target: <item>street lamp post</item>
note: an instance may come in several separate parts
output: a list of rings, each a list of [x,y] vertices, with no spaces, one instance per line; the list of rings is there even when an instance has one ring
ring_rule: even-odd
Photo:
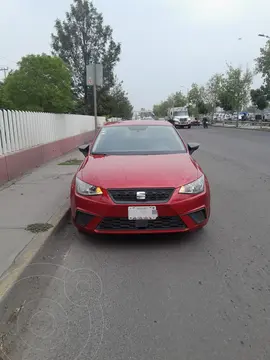
[[[265,34],[259,33],[261,34],[258,34],[259,37],[263,37],[269,39],[270,39],[270,36],[269,36]]]

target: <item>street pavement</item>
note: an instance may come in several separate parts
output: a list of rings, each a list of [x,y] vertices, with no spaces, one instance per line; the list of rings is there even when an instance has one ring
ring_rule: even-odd
[[[32,269],[32,276],[36,275],[31,293],[25,295],[24,310],[17,316],[18,330],[17,348],[9,356],[12,360],[21,359],[79,359],[126,360],[165,360],[268,360],[270,356],[269,330],[270,326],[270,177],[270,133],[265,133],[231,129],[210,128],[185,130],[180,131],[186,141],[201,143],[201,149],[194,155],[208,176],[212,192],[212,215],[208,226],[200,232],[182,235],[144,236],[121,236],[104,237],[79,235],[70,223],[49,243],[39,261],[43,263],[40,277],[40,265]]]

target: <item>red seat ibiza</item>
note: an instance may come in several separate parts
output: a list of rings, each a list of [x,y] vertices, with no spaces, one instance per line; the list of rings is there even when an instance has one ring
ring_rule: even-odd
[[[201,228],[207,224],[210,214],[210,191],[208,181],[202,170],[191,154],[199,148],[198,144],[185,144],[176,129],[169,123],[165,121],[143,120],[145,121],[124,121],[116,123],[111,123],[101,129],[92,144],[80,147],[80,151],[84,154],[85,158],[74,177],[71,187],[71,204],[72,218],[75,225],[80,231],[92,233],[162,233],[185,232]]]

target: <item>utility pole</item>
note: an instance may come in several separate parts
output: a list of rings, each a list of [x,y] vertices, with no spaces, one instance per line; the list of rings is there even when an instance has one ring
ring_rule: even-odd
[[[7,70],[8,72],[9,68],[7,67],[2,67],[1,69],[0,67],[0,71],[3,71],[4,73],[4,78],[6,79]]]
[[[95,125],[95,129],[96,131],[98,126],[97,119],[97,68],[96,64],[93,64],[94,68],[94,81],[93,85],[94,101],[94,113]]]

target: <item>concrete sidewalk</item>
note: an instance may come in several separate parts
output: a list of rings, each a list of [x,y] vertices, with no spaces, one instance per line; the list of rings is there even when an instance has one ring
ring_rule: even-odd
[[[49,223],[53,215],[66,203],[69,196],[70,183],[78,165],[60,165],[58,164],[71,159],[83,160],[83,157],[79,150],[75,150],[36,169],[14,182],[6,184],[0,188],[0,275],[7,270],[17,256],[32,239],[36,234],[30,231],[26,230],[27,226],[38,223],[43,224]]]

